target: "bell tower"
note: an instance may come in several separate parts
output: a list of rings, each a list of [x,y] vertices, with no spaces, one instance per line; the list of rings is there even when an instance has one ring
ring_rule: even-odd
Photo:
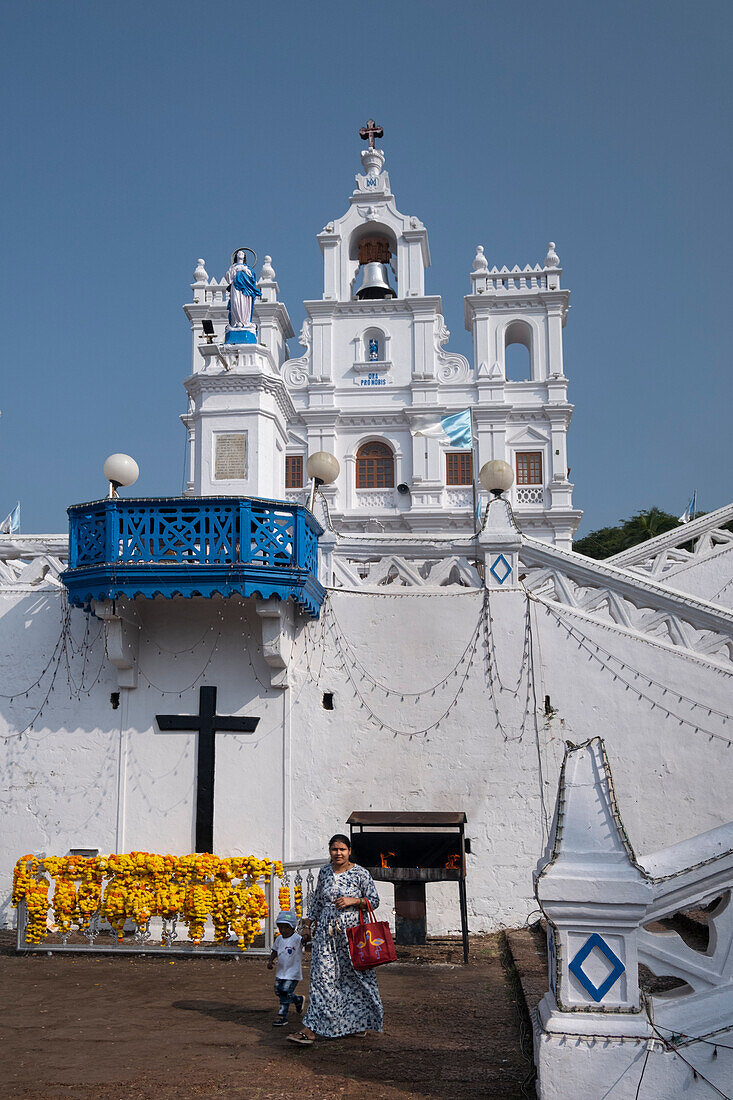
[[[478,396],[474,417],[478,432],[480,463],[494,458],[505,459],[515,472],[515,482],[510,495],[518,524],[524,532],[569,550],[582,513],[573,509],[566,443],[573,407],[567,400],[568,381],[563,366],[563,330],[569,310],[569,292],[561,287],[562,269],[552,241],[542,265],[490,268],[482,246],[478,246],[470,276],[472,293],[465,297],[465,326],[472,334]],[[509,367],[509,352],[517,345],[523,352],[525,368],[517,378]]]

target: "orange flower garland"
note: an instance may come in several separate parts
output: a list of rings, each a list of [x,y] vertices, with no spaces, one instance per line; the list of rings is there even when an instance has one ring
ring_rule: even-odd
[[[282,863],[252,856],[223,858],[203,852],[180,857],[139,852],[87,858],[74,856],[39,859],[30,854],[19,859],[14,870],[13,906],[25,899],[28,915],[26,942],[39,944],[47,935],[49,880],[41,876],[44,870],[54,879],[53,914],[57,930],[66,938],[75,924],[81,932],[87,929],[97,911],[123,941],[125,924],[129,920],[144,931],[151,917],[180,921],[188,926],[188,937],[197,945],[203,938],[206,922],[210,917],[214,926],[216,944],[224,943],[233,932],[241,950],[245,950],[261,931],[261,924],[268,912],[265,894],[258,880],[268,883],[273,874],[283,878]],[[108,881],[102,894],[103,879]]]

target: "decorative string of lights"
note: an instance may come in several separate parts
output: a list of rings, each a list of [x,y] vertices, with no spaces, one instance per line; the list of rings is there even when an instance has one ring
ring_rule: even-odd
[[[728,580],[723,585],[714,595],[709,602],[715,602],[726,590],[733,582],[733,576]]]
[[[523,651],[520,666],[519,674],[516,683],[513,687],[509,687],[503,683],[499,670],[494,639],[493,620],[491,612],[491,602],[489,589],[485,589],[484,609],[487,626],[487,647],[490,664],[493,666],[495,679],[501,692],[507,691],[511,694],[516,695],[520,688],[524,675],[524,671],[528,664],[530,636],[530,626],[529,617],[530,605],[529,600],[526,601],[524,631]]]
[[[733,1050],[733,1045],[723,1044],[711,1038],[712,1036],[727,1032],[733,1029],[733,1025],[728,1025],[706,1033],[702,1036],[691,1036],[686,1033],[665,1027],[657,1023],[655,1026],[662,1031],[668,1031],[671,1037],[669,1042],[673,1042],[675,1046],[684,1047],[698,1042],[713,1046],[720,1049]],[[676,1042],[677,1039],[684,1039],[686,1042]]]
[[[482,625],[483,613],[481,609],[477,623],[467,644],[457,663],[453,667],[443,678],[433,685],[415,692],[402,689],[393,689],[379,681],[368,671],[357,656],[353,647],[344,634],[331,605],[326,614],[330,630],[339,649],[347,654],[350,660],[360,671],[365,679],[387,695],[399,696],[403,702],[405,698],[417,699],[426,695],[434,695],[437,690],[443,687],[452,677],[456,676],[458,670],[468,658],[469,651],[475,650],[477,637]]]
[[[92,638],[90,625],[87,619],[83,639],[78,643],[73,634],[70,609],[64,592],[62,598],[60,632],[50,657],[40,675],[27,688],[10,694],[0,693],[7,701],[14,702],[22,698],[28,699],[33,688],[41,687],[48,674],[50,679],[39,706],[35,707],[33,716],[23,728],[2,738],[5,743],[29,735],[34,725],[42,716],[51,696],[56,690],[56,683],[62,668],[65,668],[69,700],[80,699],[85,694],[89,697],[93,688],[102,676],[107,657],[106,647],[99,666],[90,683],[86,679],[90,652],[95,648],[103,628],[101,623],[96,635]],[[81,672],[76,674],[72,663],[81,657]]]
[[[220,642],[225,633],[226,619],[221,609],[217,609],[216,614],[219,623],[211,623],[199,641],[192,646],[181,650],[174,651],[163,649],[152,636],[146,634],[144,641],[156,647],[159,655],[172,656],[175,661],[179,656],[191,653],[202,645],[213,631],[217,632],[211,649],[203,667],[193,681],[182,688],[164,689],[148,677],[138,660],[138,670],[146,682],[146,689],[151,687],[164,695],[176,695],[180,698],[200,681],[211,664]],[[252,632],[247,628],[245,615],[238,615],[238,621],[242,623],[241,632],[244,642],[243,650],[254,676],[264,691],[270,691],[270,685],[263,681],[252,658],[251,645],[261,654],[262,648],[257,642]]]
[[[34,688],[40,685],[52,666],[56,664],[63,648],[70,618],[68,605],[63,605],[59,636],[52,652],[45,666],[38,677],[26,687],[10,693],[0,692],[0,697],[12,702],[18,698],[27,697]]]
[[[662,699],[668,694],[678,699],[679,703],[687,702],[690,706],[721,717],[724,724],[733,721],[733,717],[690,698],[667,685],[661,684],[609,652],[587,636],[576,626],[567,622],[557,608],[533,594],[529,597],[546,607],[569,636],[578,642],[578,646],[589,654],[589,658],[595,661],[616,680],[624,684],[627,690],[631,690],[651,705],[652,710],[660,709],[666,717],[674,718],[681,725],[685,725],[699,732],[706,734],[710,740],[714,738],[722,741],[730,748],[733,744],[733,740],[720,733],[708,729],[691,720],[680,715],[669,707],[639,688],[639,681],[643,681],[649,688],[656,687],[662,691]],[[633,680],[627,678],[621,670],[625,670],[633,676]],[[611,667],[610,661],[615,662],[618,668]]]
[[[326,612],[330,604],[330,595],[327,591],[318,621],[310,619],[303,632],[303,651],[307,673],[310,681],[318,685],[320,682],[324,667],[326,644]],[[320,653],[320,661],[317,672],[315,676],[313,671],[316,659],[316,653]]]
[[[192,652],[203,644],[206,640],[209,634],[216,629],[216,625],[212,623],[208,626],[199,640],[189,647],[182,649],[173,650],[161,644],[150,632],[144,623],[137,610],[133,605],[130,605],[139,627],[146,632],[145,637],[146,643],[154,645],[161,654],[171,655],[175,658],[178,656]],[[217,612],[219,620],[223,622],[223,617],[220,611]]]
[[[406,736],[410,738],[425,735],[439,727],[440,723],[444,721],[456,705],[458,698],[463,691],[465,683],[473,663],[480,634],[480,623],[473,635],[471,652],[456,694],[438,719],[423,728],[412,730],[399,729],[376,714],[362,694],[352,672],[352,667],[345,653],[339,648],[338,654],[341,660],[340,667],[346,674],[362,709],[366,710],[370,719],[381,729],[387,729],[395,736]],[[458,664],[451,674],[458,675]],[[337,634],[335,643],[339,646]]]
[[[204,676],[214,657],[217,647],[218,642],[222,636],[220,630],[218,630],[208,657],[203,667],[196,677],[189,684],[182,688],[168,689],[164,689],[149,678],[142,668],[138,660],[138,671],[149,687],[152,687],[162,695],[177,695],[182,698],[183,693],[194,687]]]
[[[651,1029],[663,1045],[665,1049],[673,1053],[692,1070],[694,1081],[699,1078],[705,1082],[714,1092],[725,1100],[733,1100],[733,1097],[725,1093],[697,1068],[682,1055],[678,1047],[661,1033],[655,1024],[649,1011],[648,1003],[645,998],[645,1008]],[[717,1050],[713,1056],[717,1057]]]

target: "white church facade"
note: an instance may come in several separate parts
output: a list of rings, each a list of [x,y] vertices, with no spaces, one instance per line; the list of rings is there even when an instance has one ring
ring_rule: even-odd
[[[653,849],[727,822],[733,800],[731,690],[733,664],[733,504],[603,563],[571,551],[579,519],[568,474],[567,434],[572,413],[561,347],[569,300],[553,245],[540,265],[498,269],[476,250],[464,314],[474,344],[471,360],[449,350],[440,297],[424,291],[430,256],[424,223],[397,210],[382,151],[369,142],[347,211],[317,234],[324,265],[323,298],[305,302],[298,359],[287,353],[293,329],[268,256],[260,268],[253,317],[232,328],[227,285],[198,263],[186,312],[194,339],[192,368],[186,379],[189,476],[184,496],[139,500],[132,491],[70,509],[70,534],[0,536],[0,731],[4,756],[0,910],[7,924],[12,866],[24,852],[64,855],[71,850],[189,852],[208,834],[218,854],[260,853],[288,861],[315,859],[354,813],[465,813],[467,912],[471,932],[522,924],[536,906],[531,875],[548,836],[564,744],[603,736],[629,828],[643,849]],[[210,789],[211,821],[199,821],[201,709],[212,687],[214,712],[230,721],[218,727]],[[438,933],[460,927],[453,886],[438,882],[427,889],[427,928]],[[515,483],[504,496],[479,494],[478,531],[473,488],[477,469],[495,458],[510,464]],[[416,430],[469,408],[477,452]],[[309,511],[306,461],[315,451],[334,454],[341,470]],[[527,349],[528,378],[507,377],[505,352],[516,343]]]

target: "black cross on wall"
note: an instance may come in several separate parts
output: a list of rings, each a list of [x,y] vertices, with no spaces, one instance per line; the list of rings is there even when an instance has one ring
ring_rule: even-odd
[[[198,731],[195,821],[195,852],[213,852],[214,789],[215,765],[215,736],[217,732],[253,733],[259,722],[259,717],[220,716],[216,714],[217,687],[200,687],[199,696],[199,715],[155,715],[160,731]]]

